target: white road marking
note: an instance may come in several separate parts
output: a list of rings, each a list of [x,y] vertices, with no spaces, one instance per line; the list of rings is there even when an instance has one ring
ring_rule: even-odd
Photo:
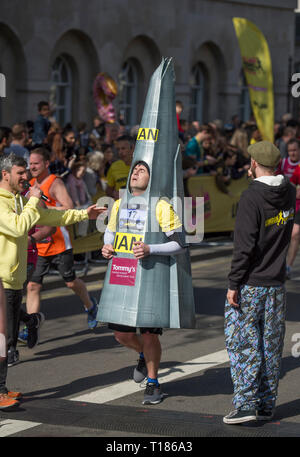
[[[164,383],[197,373],[224,363],[229,361],[226,349],[196,358],[173,367],[166,368],[159,371],[159,381]],[[69,399],[72,401],[76,401],[99,404],[106,403],[125,396],[139,392],[141,392],[141,386],[132,380],[129,380],[101,389]],[[28,429],[42,425],[42,423],[9,419],[0,421],[0,437],[6,437]]]
[[[159,382],[163,383],[175,380],[213,367],[220,364],[223,364],[229,361],[228,355],[226,350],[222,350],[217,352],[200,357],[180,364],[176,366],[160,370],[158,376]],[[70,399],[72,401],[78,401],[90,403],[101,404],[109,402],[117,399],[140,391],[141,387],[132,380],[128,380],[105,388],[78,396]]]
[[[1,421],[0,422],[0,437],[3,437],[11,435],[25,430],[28,429],[41,425],[41,423],[26,421],[9,419]]]

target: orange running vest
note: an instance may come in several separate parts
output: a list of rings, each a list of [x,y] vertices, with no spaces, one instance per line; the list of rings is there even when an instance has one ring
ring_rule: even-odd
[[[65,227],[57,227],[55,233],[44,240],[36,244],[38,251],[38,256],[50,256],[57,255],[67,250],[72,248],[70,237],[68,231]],[[55,174],[50,174],[44,181],[40,186],[40,188],[46,197],[47,196],[51,202],[44,202],[49,207],[57,207],[57,201],[53,199],[50,195],[50,188],[53,183],[57,178]],[[31,186],[33,186],[37,178],[30,179]]]

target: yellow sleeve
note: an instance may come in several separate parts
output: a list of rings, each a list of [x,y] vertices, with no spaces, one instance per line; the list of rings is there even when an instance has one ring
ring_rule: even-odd
[[[75,223],[83,221],[88,219],[88,214],[86,209],[80,210],[73,209],[62,211],[61,210],[48,208],[49,209],[39,208],[38,209],[40,216],[39,224],[49,226],[64,226],[71,225]]]
[[[119,199],[115,201],[113,205],[110,217],[107,227],[108,230],[112,232],[116,232],[117,220],[117,216],[121,200]]]
[[[177,229],[181,227],[183,225],[182,224],[178,216],[171,205],[167,202],[165,200],[161,199],[162,200],[159,200],[156,206],[156,217],[159,224],[163,232],[169,232]]]

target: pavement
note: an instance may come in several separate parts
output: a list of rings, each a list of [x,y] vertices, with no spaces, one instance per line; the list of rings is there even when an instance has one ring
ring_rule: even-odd
[[[223,315],[228,273],[232,254],[232,241],[217,239],[205,242],[191,249],[192,269],[196,309],[196,329],[166,330],[161,338],[163,353],[159,378],[166,396],[161,404],[151,407],[142,405],[143,388],[132,381],[132,374],[137,358],[135,353],[119,345],[106,325],[100,325],[92,332],[87,329],[86,318],[79,300],[64,284],[58,276],[47,276],[42,294],[42,310],[47,318],[41,330],[41,342],[32,350],[20,345],[20,364],[9,368],[8,383],[10,389],[23,391],[24,397],[18,408],[0,411],[0,437],[54,437],[58,438],[75,437],[93,437],[101,438],[99,445],[102,450],[123,452],[125,448],[116,449],[116,444],[124,442],[141,444],[137,453],[169,451],[161,445],[152,443],[174,443],[170,452],[188,452],[189,442],[196,451],[200,438],[225,437],[235,438],[284,437],[300,437],[299,361],[300,351],[300,313],[299,302],[300,260],[298,255],[292,280],[287,282],[288,305],[285,342],[276,414],[271,422],[255,422],[237,426],[224,425],[221,418],[231,410],[232,388],[228,358],[224,344]],[[91,265],[86,275],[79,273],[86,283],[90,293],[98,299],[106,269],[106,264]],[[128,453],[136,453],[130,447]]]

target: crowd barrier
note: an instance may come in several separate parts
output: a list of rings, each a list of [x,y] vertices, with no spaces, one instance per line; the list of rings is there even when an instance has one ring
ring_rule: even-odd
[[[214,176],[197,176],[188,178],[185,184],[185,195],[195,197],[204,197],[204,233],[223,232],[233,231],[234,227],[238,204],[242,193],[249,186],[249,181],[245,175],[242,178],[231,181],[227,187],[229,191],[229,194],[225,194],[217,188],[215,178]]]
[[[74,254],[80,254],[98,250],[102,248],[103,244],[103,239],[104,233],[98,231],[96,225],[96,221],[89,220],[91,221],[84,221],[84,223],[74,224],[68,227],[69,232]],[[92,203],[96,203],[99,198],[106,195],[100,188],[96,194],[94,195]]]
[[[242,179],[232,180],[228,187],[230,194],[228,195],[222,192],[217,188],[214,176],[196,176],[187,179],[185,183],[185,196],[194,197],[204,197],[204,233],[225,232],[233,231],[238,204],[241,194],[249,186],[249,181],[245,175]],[[73,247],[74,253],[84,253],[101,249],[103,245],[103,233],[98,232],[95,221],[87,221],[85,226],[75,224],[68,227]],[[99,198],[105,194],[100,190],[94,198],[94,203]]]

